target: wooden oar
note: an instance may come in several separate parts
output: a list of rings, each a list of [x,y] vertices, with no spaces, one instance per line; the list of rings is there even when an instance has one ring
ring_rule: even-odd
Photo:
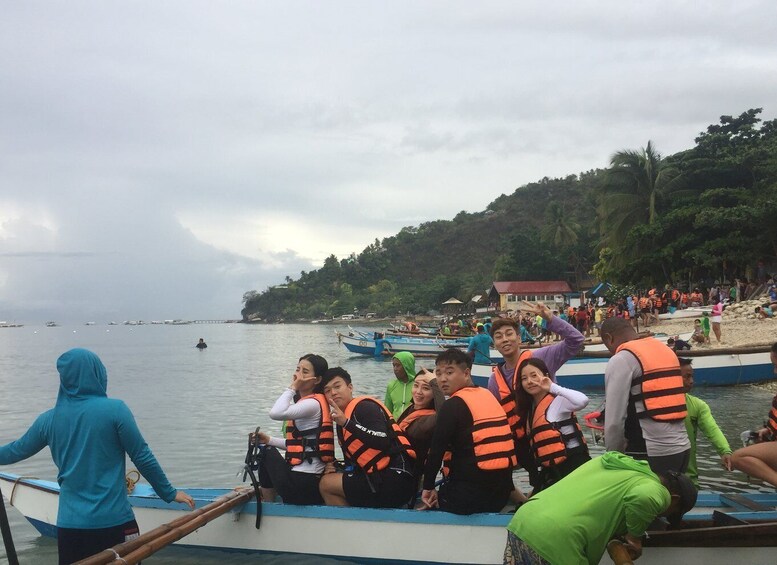
[[[614,539],[607,543],[607,549],[608,553],[615,565],[634,565],[631,557],[625,544],[618,540]]]
[[[75,565],[95,565],[120,564],[131,565],[138,562],[166,546],[178,540],[227,512],[233,508],[247,502],[253,497],[254,493],[252,489],[240,489],[221,496],[211,503],[184,515],[168,523],[162,525],[130,541],[120,544],[80,561]]]
[[[9,565],[19,565],[19,562],[16,553],[11,533],[9,521],[7,515],[2,493],[0,490],[0,530],[1,530],[6,553]]]

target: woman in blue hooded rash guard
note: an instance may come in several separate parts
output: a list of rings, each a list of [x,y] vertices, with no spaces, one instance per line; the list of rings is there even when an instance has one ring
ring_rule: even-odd
[[[0,465],[11,464],[30,457],[49,445],[53,460],[57,467],[60,492],[57,521],[58,535],[59,564],[72,563],[137,536],[138,528],[127,495],[125,479],[125,453],[129,456],[139,471],[149,482],[160,498],[167,502],[182,502],[194,508],[193,499],[186,493],[173,488],[142,436],[130,410],[123,401],[107,397],[107,372],[98,355],[84,349],[71,349],[56,360],[61,383],[55,407],[41,414],[21,438],[0,448]]]

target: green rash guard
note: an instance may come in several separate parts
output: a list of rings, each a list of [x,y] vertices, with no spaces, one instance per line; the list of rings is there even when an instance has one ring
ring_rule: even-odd
[[[701,430],[719,455],[731,454],[732,451],[724,435],[718,426],[712,415],[708,404],[702,400],[690,394],[686,394],[687,415],[685,419],[685,424],[691,444],[691,450],[688,468],[686,473],[697,488],[699,487],[696,454],[696,447],[697,431]]]
[[[399,360],[403,367],[408,378],[408,382],[403,382],[396,378],[389,382],[387,389],[384,403],[396,420],[412,402],[412,393],[413,383],[415,379],[415,360],[413,355],[408,352],[399,352],[392,357]]]
[[[635,460],[619,452],[608,452],[582,465],[561,481],[533,496],[519,508],[508,526],[508,530],[524,541],[549,563],[569,565],[595,565],[600,562],[609,540],[616,536],[628,533],[640,537],[652,521],[669,506],[671,499],[669,491],[662,485],[658,476],[651,472],[647,462]]]

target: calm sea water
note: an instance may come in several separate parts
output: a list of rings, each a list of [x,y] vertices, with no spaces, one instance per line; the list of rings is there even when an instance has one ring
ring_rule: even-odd
[[[54,405],[58,388],[57,357],[71,347],[86,347],[99,355],[108,369],[108,395],[122,399],[130,406],[150,447],[176,487],[230,487],[241,484],[236,476],[245,455],[247,433],[258,426],[277,434],[280,425],[268,419],[267,412],[289,381],[300,356],[311,351],[325,356],[331,366],[342,365],[353,375],[356,393],[383,396],[387,381],[393,377],[390,363],[352,355],[339,345],[334,330],[346,328],[329,325],[219,325],[83,326],[0,328],[0,445],[21,436],[38,414]],[[767,386],[697,389],[693,393],[707,401],[734,450],[740,446],[739,433],[761,425],[775,390]],[[173,547],[164,550],[145,562],[161,564],[285,563],[305,563],[299,556],[260,557],[210,551],[195,551]],[[41,564],[56,563],[56,541],[41,537],[15,509],[8,509],[20,562]],[[714,451],[702,437],[699,443],[699,465],[703,488],[719,490],[769,490],[758,484],[749,484],[742,474],[724,472]],[[33,458],[3,469],[20,474],[55,480],[56,471],[47,448]],[[590,410],[601,404],[603,393],[591,393]],[[202,352],[193,347],[201,336],[210,346]],[[432,367],[432,359],[420,359],[416,365]],[[312,558],[307,563],[334,563],[338,561]],[[8,562],[0,546],[0,563]],[[522,472],[515,479],[525,484]]]

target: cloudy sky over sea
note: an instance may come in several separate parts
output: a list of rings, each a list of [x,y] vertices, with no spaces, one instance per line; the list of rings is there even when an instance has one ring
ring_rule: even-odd
[[[495,198],[528,182],[605,166],[614,150],[643,147],[650,138],[665,155],[692,146],[694,137],[721,116],[763,106],[765,120],[777,116],[777,42],[773,41],[777,4],[772,0],[732,2],[338,2],[181,2],[2,2],[0,21],[0,319],[19,322],[238,317],[244,290],[260,290],[320,265],[331,252],[342,258],[406,226],[484,209]]]

